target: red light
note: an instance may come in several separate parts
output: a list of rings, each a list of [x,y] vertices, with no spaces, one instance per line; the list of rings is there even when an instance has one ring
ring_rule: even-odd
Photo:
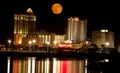
[[[60,44],[57,46],[61,47],[66,48],[71,48],[73,46],[70,44]]]

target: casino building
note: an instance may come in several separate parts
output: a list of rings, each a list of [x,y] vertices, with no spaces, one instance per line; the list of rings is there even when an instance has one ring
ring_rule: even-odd
[[[67,40],[73,41],[71,42],[73,43],[78,43],[86,41],[87,37],[87,20],[86,19],[84,20],[80,19],[77,17],[70,17],[69,19],[68,17],[68,22],[67,35]]]
[[[28,8],[25,14],[14,14],[14,44],[17,45],[22,43],[22,39],[24,36],[25,38],[27,34],[30,34],[35,33],[36,29],[36,17],[33,12],[31,8]]]

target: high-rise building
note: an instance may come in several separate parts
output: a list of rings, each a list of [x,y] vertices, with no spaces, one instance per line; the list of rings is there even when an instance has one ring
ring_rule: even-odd
[[[95,44],[100,48],[102,48],[104,46],[105,47],[112,48],[116,47],[114,45],[114,32],[111,32],[107,30],[102,30],[100,31],[93,31],[92,34],[92,43]]]
[[[14,42],[16,45],[22,43],[22,37],[24,37],[28,34],[30,34],[35,33],[36,29],[36,17],[33,13],[32,9],[30,8],[28,8],[25,14],[14,14]]]
[[[85,41],[86,41],[87,37],[87,20],[83,20],[78,18],[79,17],[73,17],[75,18],[71,17],[69,18],[68,19],[68,23],[67,36],[67,40],[73,41],[71,42],[74,43],[79,43]]]

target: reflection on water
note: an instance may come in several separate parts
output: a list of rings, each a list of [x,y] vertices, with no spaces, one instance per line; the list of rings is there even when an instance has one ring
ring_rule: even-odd
[[[16,57],[12,58],[8,57],[8,60],[7,73],[93,73],[89,71],[87,67],[88,63],[88,59],[67,59],[51,58],[46,58],[30,57]],[[101,73],[103,72],[98,72]]]

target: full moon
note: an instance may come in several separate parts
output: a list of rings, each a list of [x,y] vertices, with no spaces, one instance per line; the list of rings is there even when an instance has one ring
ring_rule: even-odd
[[[57,3],[56,3],[52,5],[52,12],[55,14],[60,14],[61,13],[63,9],[61,4]]]

